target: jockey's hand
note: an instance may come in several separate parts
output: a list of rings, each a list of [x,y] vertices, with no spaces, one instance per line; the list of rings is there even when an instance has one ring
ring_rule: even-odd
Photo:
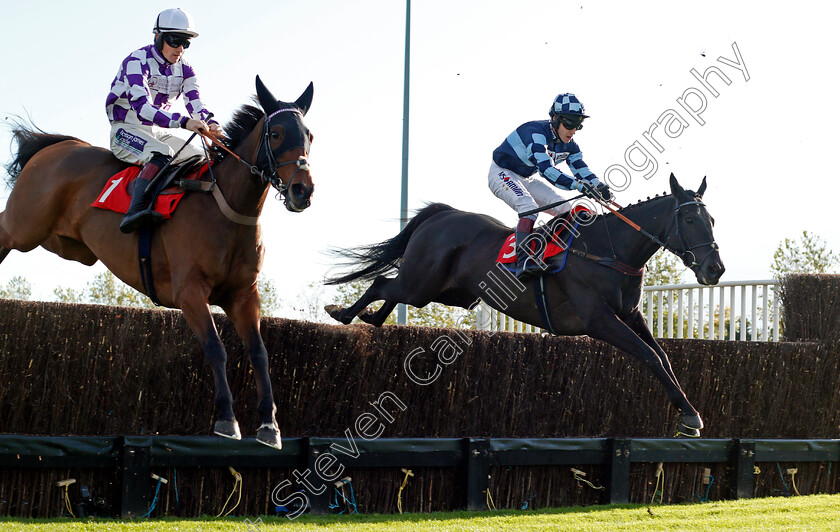
[[[218,123],[214,122],[210,122],[208,125],[210,132],[211,136],[218,137],[223,136],[223,130],[222,128]]]
[[[606,201],[608,202],[613,199],[613,195],[610,190],[608,184],[601,182],[595,187],[596,192]]]
[[[587,181],[583,180],[580,180],[575,183],[575,188],[583,193],[587,197],[598,200],[600,196],[593,185]]]
[[[208,125],[203,120],[189,119],[184,127],[188,130],[195,132],[199,132],[202,131],[206,133],[210,131]]]

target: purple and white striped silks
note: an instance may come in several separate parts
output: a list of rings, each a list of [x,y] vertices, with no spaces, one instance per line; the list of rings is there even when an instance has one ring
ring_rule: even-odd
[[[193,68],[181,58],[177,64],[169,64],[152,44],[132,52],[122,63],[117,74],[112,83],[106,102],[106,112],[111,123],[120,122],[131,124],[154,125],[165,128],[173,128],[182,127],[189,118],[207,120],[210,113],[200,99],[196,77]],[[190,116],[168,111],[172,103],[183,94],[185,98],[185,106]]]

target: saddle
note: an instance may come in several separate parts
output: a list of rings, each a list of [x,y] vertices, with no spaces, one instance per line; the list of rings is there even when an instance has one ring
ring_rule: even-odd
[[[545,242],[541,257],[543,261],[551,266],[545,273],[557,273],[565,267],[567,253],[576,234],[579,222],[573,215],[580,212],[592,213],[586,207],[578,205],[564,217],[556,217],[537,229],[535,233],[542,236],[541,242]],[[510,272],[515,272],[516,268],[515,233],[511,233],[504,242],[497,257],[497,262]],[[537,245],[538,239],[533,239],[530,243],[532,251],[538,252]]]
[[[155,204],[155,211],[163,215],[165,219],[170,219],[175,208],[188,190],[195,190],[199,187],[189,185],[201,179],[210,166],[202,156],[196,155],[176,165],[172,165],[162,174],[157,176],[152,185],[152,194]],[[128,210],[134,186],[134,180],[140,172],[141,166],[132,165],[109,178],[100,194],[91,206],[124,214]]]

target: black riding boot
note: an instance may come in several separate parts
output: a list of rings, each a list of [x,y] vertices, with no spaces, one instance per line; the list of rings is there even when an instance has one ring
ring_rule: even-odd
[[[542,270],[535,259],[523,244],[531,233],[535,220],[528,218],[521,218],[518,223],[515,234],[516,266],[515,276],[520,280],[529,279],[532,275],[540,273]]]
[[[160,158],[156,156],[144,166],[135,180],[135,186],[132,196],[130,205],[120,225],[120,231],[127,234],[131,233],[143,226],[159,223],[164,219],[163,215],[154,211],[154,202],[149,201],[150,190],[149,186],[167,161],[165,157]]]

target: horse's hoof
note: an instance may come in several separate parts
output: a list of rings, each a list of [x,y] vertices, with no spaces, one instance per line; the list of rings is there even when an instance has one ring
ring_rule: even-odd
[[[375,325],[374,320],[375,310],[370,308],[366,308],[357,316],[360,320],[371,325]]]
[[[699,414],[681,414],[680,418],[681,424],[690,429],[694,429],[699,430],[705,427]]]
[[[703,422],[699,415],[695,413],[696,414],[681,414],[680,419],[677,425],[677,435],[693,438],[700,438],[700,431],[704,426]]]
[[[238,422],[235,420],[217,420],[214,426],[214,434],[223,437],[236,440],[241,440],[241,434]]]
[[[698,429],[685,426],[681,421],[677,427],[677,436],[683,436],[691,438],[700,438],[700,430]]]
[[[276,423],[271,424],[264,424],[259,427],[256,438],[258,442],[276,449],[282,449],[282,446],[279,427]]]
[[[345,308],[339,305],[325,305],[324,309],[330,317],[346,325],[350,323],[351,320],[345,320],[342,315]]]

